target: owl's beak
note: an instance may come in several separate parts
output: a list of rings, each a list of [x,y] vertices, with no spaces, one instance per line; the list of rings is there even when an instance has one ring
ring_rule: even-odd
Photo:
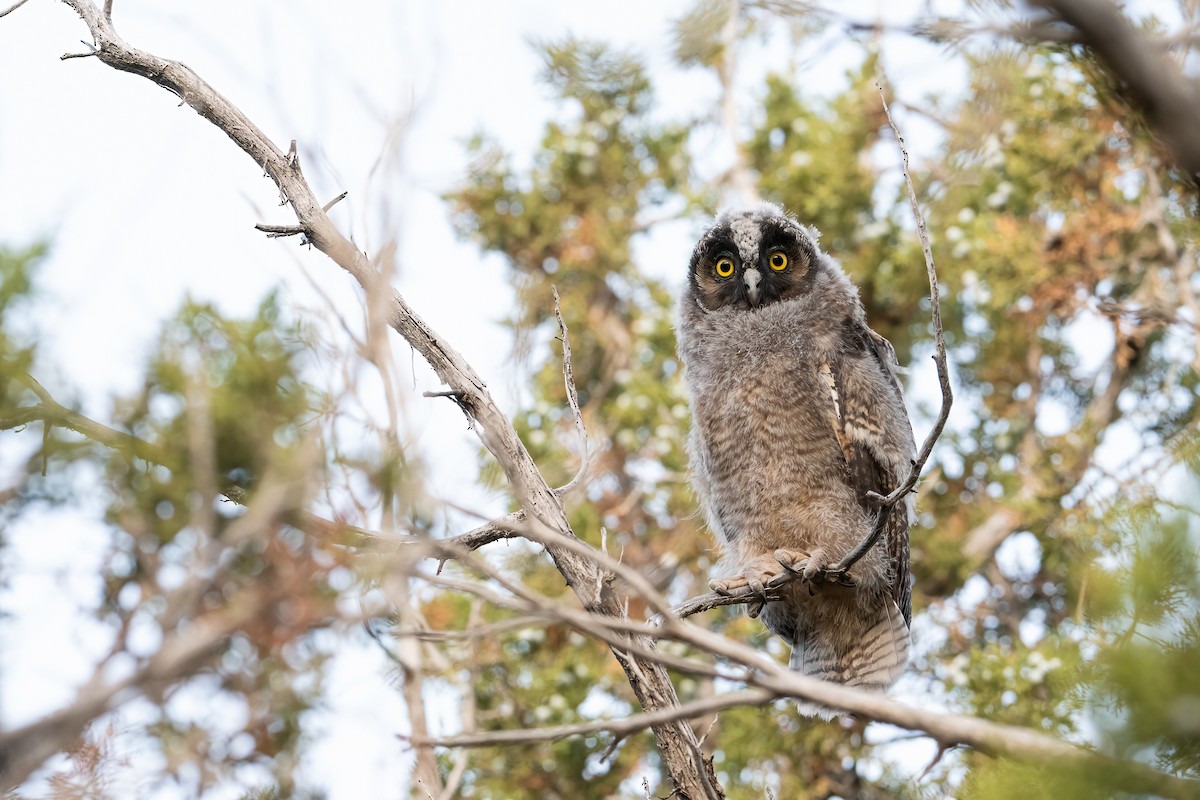
[[[752,306],[757,307],[761,299],[761,292],[759,286],[762,279],[762,274],[757,268],[749,268],[744,271],[743,279],[749,301]]]

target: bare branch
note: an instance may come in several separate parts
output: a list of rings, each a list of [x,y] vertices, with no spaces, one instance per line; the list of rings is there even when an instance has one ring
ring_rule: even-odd
[[[740,705],[739,696],[758,705],[772,698],[794,697],[914,731],[924,731],[944,747],[965,745],[993,755],[1013,757],[1035,764],[1066,765],[1101,773],[1112,785],[1128,791],[1156,793],[1167,797],[1200,798],[1200,782],[1171,777],[1139,764],[1123,762],[1064,742],[1039,732],[932,709],[912,707],[867,690],[825,682],[792,671],[757,650],[677,618],[661,619],[662,634],[718,658],[741,666],[740,671],[718,670],[691,659],[684,659],[656,650],[635,649],[630,654],[696,674],[718,675],[727,680],[742,682],[768,693],[763,699],[740,693],[724,695],[726,707]],[[520,586],[521,600],[508,601],[477,583],[437,577],[432,581],[479,595],[492,602],[536,616],[560,619],[585,633],[611,643],[639,624],[569,608]],[[449,746],[473,746],[526,741],[527,730],[440,739],[429,744]],[[549,729],[537,734],[551,739],[609,729],[625,736],[633,722],[619,721]],[[502,577],[487,561],[460,554],[466,565],[492,578]],[[642,725],[649,724],[647,715],[636,715]],[[621,649],[613,648],[619,659],[625,658]]]
[[[327,212],[334,206],[348,196],[348,191],[344,191],[325,204],[322,208],[322,212]]]
[[[452,538],[446,541],[467,551],[473,551],[493,542],[505,539],[521,537],[526,518],[525,511],[517,511],[492,521]]]
[[[504,469],[516,498],[528,517],[567,537],[574,537],[560,499],[545,481],[512,426],[472,367],[416,314],[371,263],[370,259],[341,233],[327,215],[302,174],[298,158],[282,151],[242,112],[185,65],[132,48],[116,32],[108,19],[88,0],[62,0],[85,21],[95,41],[98,58],[110,67],[142,76],[178,95],[182,101],[225,133],[269,175],[295,213],[308,241],[351,275],[371,297],[390,297],[387,322],[419,352],[455,396],[479,438]],[[711,769],[700,769],[695,756],[699,751],[694,732],[684,721],[656,725],[655,732],[661,755],[678,794],[683,798],[719,800],[724,796]],[[547,547],[557,567],[589,611],[619,617],[624,613],[616,597],[592,561],[556,544]],[[677,705],[676,691],[663,667],[648,661],[631,665],[622,661],[634,692],[647,710],[652,711]]]
[[[25,374],[18,378],[36,394],[41,402],[36,406],[17,409],[8,417],[0,419],[0,429],[9,429],[35,421],[76,431],[91,440],[124,452],[134,457],[156,463],[162,463],[163,453],[155,446],[134,436],[111,428],[84,416],[58,403],[48,391],[31,375]]]
[[[0,789],[7,791],[18,786],[47,759],[68,747],[79,738],[90,722],[111,708],[119,694],[131,689],[142,690],[176,681],[194,672],[220,649],[225,640],[260,614],[265,598],[258,598],[256,602],[244,602],[245,598],[238,597],[243,601],[225,608],[170,635],[156,654],[140,668],[124,679],[111,683],[103,681],[103,663],[70,705],[34,723],[0,734]]]
[[[669,609],[669,617],[684,618],[720,607],[739,604],[753,604],[786,599],[780,587],[802,577],[801,573],[786,571],[772,577],[764,586],[764,591],[760,594],[748,586],[742,587],[725,594],[711,592],[691,598]],[[652,620],[661,625],[665,617],[656,615]]]
[[[304,234],[305,230],[302,226],[294,225],[280,225],[261,223],[255,224],[255,229],[267,233],[269,238],[280,238]]]

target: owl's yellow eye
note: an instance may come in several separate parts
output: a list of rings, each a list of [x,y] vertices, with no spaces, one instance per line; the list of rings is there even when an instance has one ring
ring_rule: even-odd
[[[787,256],[781,252],[776,252],[769,255],[768,263],[772,270],[777,271],[782,271],[787,268],[789,262]]]
[[[728,278],[734,273],[734,263],[730,258],[724,257],[716,261],[715,270],[717,275],[722,278]]]

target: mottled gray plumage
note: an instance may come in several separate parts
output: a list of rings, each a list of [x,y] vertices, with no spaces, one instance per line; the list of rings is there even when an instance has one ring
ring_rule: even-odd
[[[802,226],[775,205],[765,204],[721,214],[696,245],[679,310],[678,342],[692,401],[693,425],[690,446],[694,483],[711,527],[725,547],[727,577],[711,582],[714,590],[726,592],[748,585],[756,588],[787,567],[806,576],[785,586],[786,600],[768,603],[760,614],[766,626],[793,645],[791,668],[826,680],[879,689],[892,685],[907,663],[911,609],[908,536],[912,504],[888,509],[882,540],[851,570],[854,588],[822,581],[823,570],[838,561],[868,534],[880,512],[864,499],[868,489],[885,494],[906,478],[916,449],[895,371],[895,355],[889,343],[868,328],[857,291],[836,262],[817,248],[817,231]]]

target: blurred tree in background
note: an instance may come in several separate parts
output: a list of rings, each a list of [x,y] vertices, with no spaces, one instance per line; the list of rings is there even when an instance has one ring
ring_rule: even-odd
[[[943,141],[918,167],[935,243],[961,421],[944,438],[920,493],[921,525],[912,533],[920,688],[964,711],[1043,730],[1198,776],[1200,720],[1174,704],[1197,696],[1196,672],[1179,661],[1200,656],[1195,522],[1161,482],[1195,445],[1195,201],[1142,126],[1094,79],[1097,71],[1077,50],[989,46],[968,54],[970,86],[963,97],[917,109],[943,129]],[[677,598],[697,593],[715,557],[679,481],[687,428],[668,326],[674,301],[632,263],[630,244],[664,205],[663,189],[679,193],[667,209],[712,211],[713,192],[685,164],[675,137],[639,140],[651,106],[645,75],[635,62],[590,43],[570,41],[545,49],[549,80],[562,93],[564,122],[551,123],[529,174],[514,174],[505,157],[481,139],[473,143],[477,167],[451,197],[462,233],[505,256],[522,292],[514,323],[521,335],[549,341],[549,283],[557,283],[576,347],[575,373],[597,454],[589,496],[576,500],[575,529],[591,538],[604,525],[629,562]],[[822,231],[822,242],[860,286],[870,321],[913,366],[907,390],[919,431],[928,426],[937,380],[921,365],[933,347],[924,274],[906,197],[894,180],[893,142],[878,98],[879,54],[867,46],[843,89],[829,97],[805,90],[800,69],[768,74],[738,141],[760,193]],[[889,739],[859,722],[818,723],[798,717],[790,703],[724,712],[706,741],[730,797],[841,797],[946,796],[959,781],[968,796],[998,797],[1029,789],[1029,771],[979,757],[945,758],[916,789],[911,779],[922,768],[865,743]],[[631,741],[600,767],[591,762],[605,739],[593,743],[494,749],[471,767],[481,796],[572,795],[601,771],[612,779],[629,773],[645,753]],[[630,701],[602,645],[547,636],[512,653],[494,652],[496,678],[529,689],[524,705],[560,697],[571,684]],[[535,410],[520,417],[522,435],[548,470],[564,469],[575,440],[555,349],[533,350]],[[714,4],[703,3],[680,23],[681,34],[715,35]],[[713,614],[729,635],[766,644],[761,627],[731,614]],[[1059,796],[1093,796],[1105,775],[1056,778]],[[1137,443],[1127,465],[1099,453],[1109,433]],[[567,700],[545,724],[587,719],[579,704]],[[768,17],[755,14],[738,46],[755,46]],[[713,688],[688,678],[679,685],[682,700]],[[693,47],[719,67],[724,43]],[[681,253],[672,279],[682,281],[688,254]]]
[[[956,415],[927,468],[912,545],[915,662],[898,695],[1047,733],[1178,775],[1200,779],[1200,534],[1190,500],[1200,459],[1196,192],[1107,76],[1079,46],[954,41],[970,77],[963,96],[910,103],[905,112],[937,125],[936,141],[920,143],[914,174],[933,236],[956,391]],[[897,345],[918,435],[937,412],[929,308],[922,257],[876,82],[886,85],[886,54],[870,39],[836,91],[806,86],[804,58],[778,59],[747,94],[733,77],[738,55],[768,43],[802,52],[828,34],[799,2],[730,4],[701,1],[677,23],[675,65],[714,76],[712,106],[685,120],[662,118],[645,57],[577,37],[540,45],[545,81],[559,103],[535,153],[512,156],[482,131],[468,144],[472,168],[445,196],[459,234],[502,256],[518,302],[509,315],[526,402],[514,426],[552,485],[567,484],[583,456],[564,388],[551,289],[559,291],[591,453],[588,480],[567,498],[573,530],[637,571],[674,601],[701,593],[718,556],[686,481],[688,414],[674,343],[675,292],[685,277],[688,252],[666,265],[643,263],[640,246],[657,225],[686,223],[698,234],[721,198],[743,181],[821,231],[821,242],[860,287],[871,325]],[[296,777],[320,700],[326,658],[361,620],[338,603],[394,584],[372,533],[341,523],[377,520],[417,533],[445,533],[418,500],[419,470],[391,426],[368,445],[346,445],[354,380],[329,382],[318,365],[343,354],[268,299],[245,321],[190,303],[166,326],[140,392],[117,402],[105,426],[74,414],[34,381],[35,344],[24,332],[21,304],[32,293],[37,251],[0,254],[0,428],[41,437],[19,485],[2,488],[4,521],[67,501],[82,481],[95,489],[111,537],[97,617],[126,645],[143,629],[160,639],[132,668],[149,670],[144,732],[158,756],[157,779],[198,795],[249,766],[268,772],[272,788],[254,797],[301,797]],[[394,624],[389,648],[413,715],[457,692],[480,730],[548,727],[638,710],[623,671],[606,646],[559,623],[526,623],[463,592],[422,590],[412,606],[375,614]],[[912,747],[909,733],[855,719],[809,720],[787,700],[694,721],[728,798],[1019,797],[1107,797],[1110,776],[1037,769],[977,754]],[[449,783],[471,798],[640,797],[670,793],[650,735],[597,735],[418,757],[414,798]],[[93,731],[54,778],[57,797],[112,797],[112,735]],[[482,551],[493,565],[557,602],[577,601],[539,548],[507,544]],[[705,622],[786,662],[786,648],[736,608],[709,612]],[[168,698],[192,694],[198,703],[235,699],[242,712],[236,724],[219,724]],[[705,676],[675,675],[683,702],[730,690]],[[364,371],[387,363],[370,341],[354,343]],[[738,118],[731,121],[719,93],[738,90]],[[480,480],[499,487],[499,468],[483,457]],[[722,172],[721,137],[732,138],[734,168]],[[441,644],[438,632],[498,631]],[[632,594],[630,617],[645,618],[645,599]]]

